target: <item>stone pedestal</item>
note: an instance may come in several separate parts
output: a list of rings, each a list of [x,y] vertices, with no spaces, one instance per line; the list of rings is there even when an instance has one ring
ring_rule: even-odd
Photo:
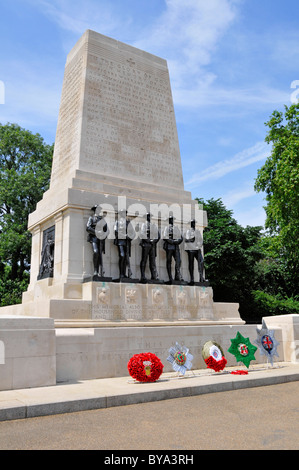
[[[65,324],[69,326],[73,319],[76,326],[80,319],[84,325],[108,324],[114,324],[136,322],[143,325],[148,325],[152,322],[166,322],[173,324],[189,321],[196,322],[204,320],[221,324],[244,324],[239,315],[238,304],[231,303],[214,303],[213,298],[213,292],[211,287],[201,286],[132,283],[128,282],[89,282],[71,285],[65,284],[63,290],[61,285],[55,286],[52,279],[45,279],[37,282],[32,296],[24,295],[24,304],[1,308],[2,314],[50,317],[54,319],[56,324]]]

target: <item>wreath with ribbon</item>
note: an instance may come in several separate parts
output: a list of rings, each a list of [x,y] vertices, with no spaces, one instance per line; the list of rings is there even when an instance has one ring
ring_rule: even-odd
[[[227,363],[227,361],[225,357],[222,349],[220,345],[213,341],[207,341],[203,347],[202,351],[202,355],[205,362],[208,368],[212,369],[216,372],[218,372],[222,371],[225,367]]]
[[[154,382],[158,380],[163,371],[164,366],[159,358],[155,354],[151,353],[140,353],[132,356],[127,365],[128,370],[131,377],[136,380],[140,382]]]

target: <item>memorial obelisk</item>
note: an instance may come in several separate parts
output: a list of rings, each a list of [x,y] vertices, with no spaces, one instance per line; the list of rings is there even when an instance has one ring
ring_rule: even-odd
[[[149,266],[141,266],[141,245],[138,233],[145,218],[150,216],[162,238],[171,217],[182,236],[190,226],[191,219],[196,219],[196,226],[201,235],[207,223],[206,213],[199,209],[190,192],[185,191],[174,108],[167,62],[163,59],[87,29],[67,57],[57,128],[50,187],[29,218],[28,228],[32,234],[32,251],[30,284],[23,296],[22,310],[25,315],[50,316],[56,320],[115,321],[153,321],[157,319],[168,321],[187,320],[219,320],[219,306],[214,306],[212,288],[198,283],[198,273],[193,287],[189,286],[188,258],[182,243],[175,254],[177,283],[167,282],[171,272],[163,239],[156,243],[155,258],[150,259],[160,283],[144,284],[137,282],[141,275],[148,278]],[[100,208],[109,232],[102,257],[105,282],[94,282],[92,248],[87,235],[86,226],[94,208]],[[107,282],[119,278],[119,254],[114,240],[116,219],[123,210],[134,227],[134,235],[129,251],[131,276],[126,285]],[[240,321],[237,304],[230,305],[229,312],[222,305],[222,316]]]
[[[190,193],[186,194],[184,190],[181,161],[169,75],[166,61],[157,57],[91,31],[87,31],[78,42],[68,56],[66,64],[55,146],[51,183],[51,188],[61,186],[63,181],[73,188],[71,178],[86,179],[86,172],[97,176],[97,181],[110,186],[107,189],[116,191],[113,185],[134,190],[144,191],[143,199],[147,200],[147,193],[163,192],[158,201],[166,201],[171,189],[177,192],[176,198],[170,199],[190,202]]]

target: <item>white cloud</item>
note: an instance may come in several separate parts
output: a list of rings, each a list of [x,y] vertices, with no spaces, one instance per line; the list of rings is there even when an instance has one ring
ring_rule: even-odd
[[[256,193],[253,181],[248,181],[243,183],[242,188],[240,186],[229,191],[221,197],[224,205],[231,210],[233,210],[233,216],[241,226],[264,226],[266,217],[264,207],[264,195]]]
[[[87,29],[93,29],[103,34],[108,34],[117,30],[120,25],[120,17],[114,12],[112,4],[101,1],[87,0],[82,1],[80,0],[34,0],[35,5],[37,3],[43,13],[49,18],[59,25],[60,28],[75,34],[79,37]]]
[[[250,184],[243,185],[243,187],[232,190],[225,194],[222,198],[224,205],[227,207],[233,208],[235,206],[241,201],[245,199],[250,198],[256,195],[252,182],[248,183]]]
[[[232,89],[220,87],[216,82],[216,78],[210,74],[205,76],[206,82],[197,83],[197,87],[191,88],[174,88],[173,93],[174,102],[179,106],[186,106],[196,108],[207,106],[216,106],[223,105],[228,107],[233,106],[237,106],[241,108],[244,105],[255,108],[259,105],[271,105],[284,104],[290,100],[290,90],[281,90],[259,84],[254,87],[250,88],[239,86]]]
[[[234,211],[233,216],[242,227],[246,227],[248,225],[252,227],[265,227],[265,222],[266,218],[265,211],[263,208],[258,205],[253,205],[251,209],[245,210],[243,209],[239,211]]]
[[[264,227],[266,218],[265,211],[263,207],[258,203],[253,202],[251,206],[247,210],[243,208],[233,211],[233,216],[241,226],[245,227],[247,226],[260,226]]]
[[[134,42],[134,46],[161,56],[167,59],[172,87],[173,98],[176,106],[186,107],[195,109],[211,106],[244,106],[252,108],[258,106],[284,104],[289,101],[290,94],[288,90],[280,90],[266,83],[258,82],[254,85],[240,82],[231,87],[223,86],[220,79],[214,71],[213,64],[214,55],[221,46],[221,41],[239,17],[239,7],[242,2],[233,0],[184,0],[166,0],[166,10],[144,33],[144,38]]]
[[[142,38],[130,43],[134,46],[165,58],[168,63],[175,106],[197,109],[201,107],[216,106],[246,106],[251,108],[258,105],[271,105],[284,104],[290,100],[289,90],[282,91],[261,83],[251,87],[241,83],[233,87],[228,88],[221,85],[221,77],[217,76],[213,70],[213,60],[214,54],[221,45],[221,40],[231,27],[238,19],[241,0],[164,0],[165,8],[160,16],[142,30]],[[38,5],[43,14],[56,23],[64,30],[73,33],[78,38],[87,29],[92,29],[101,33],[115,38],[141,36],[137,32],[140,27],[139,23],[132,20],[134,12],[121,9],[111,2],[91,0],[26,0]],[[64,48],[68,53],[73,41],[64,37]]]
[[[236,17],[237,13],[236,4],[239,3],[234,0],[183,0],[166,0],[166,10],[153,25],[151,25],[145,33],[143,39],[135,42],[134,46],[147,50],[151,50],[158,54],[163,55],[167,54],[167,59],[171,69],[172,78],[177,86],[183,85],[186,78],[191,75],[193,79],[200,76],[200,70],[211,62],[211,56],[223,34],[225,33]],[[207,82],[207,77],[202,80]]]
[[[230,159],[224,160],[217,163],[205,169],[199,173],[194,174],[190,180],[186,182],[186,187],[190,188],[195,186],[202,182],[212,180],[216,180],[232,172],[240,169],[259,161],[264,160],[270,155],[269,146],[263,142],[259,142],[252,147],[244,150],[240,152]]]
[[[6,97],[5,104],[0,107],[0,123],[12,122],[32,130],[38,127],[42,127],[47,130],[50,143],[54,140],[60,100],[63,71],[57,72],[52,62],[47,63],[40,60],[28,62],[22,58],[18,60],[10,58],[3,62],[6,72],[5,80],[6,90]]]

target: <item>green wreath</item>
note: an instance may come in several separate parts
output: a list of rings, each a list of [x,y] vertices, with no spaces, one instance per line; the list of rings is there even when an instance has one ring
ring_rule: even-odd
[[[237,362],[243,362],[246,367],[248,368],[252,360],[256,360],[254,355],[257,349],[257,347],[252,344],[249,339],[244,337],[238,331],[235,338],[230,340],[231,341],[231,345],[228,351],[235,356]]]

